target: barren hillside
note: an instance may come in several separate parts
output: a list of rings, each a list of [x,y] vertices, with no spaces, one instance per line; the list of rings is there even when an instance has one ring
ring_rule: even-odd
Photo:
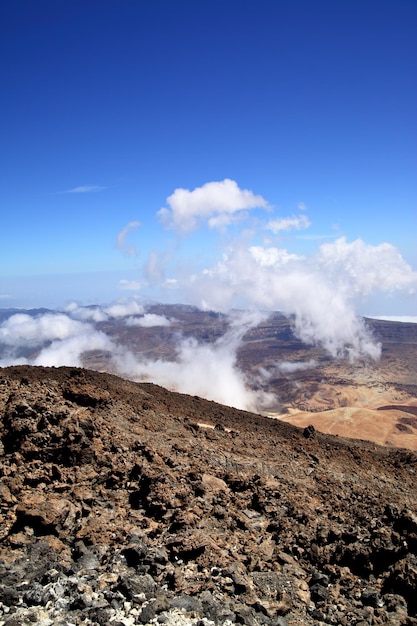
[[[196,624],[223,623],[292,625],[311,624],[375,624],[416,625],[417,537],[416,456],[414,452],[326,435],[189,396],[180,395],[151,384],[137,384],[110,375],[74,368],[38,368],[22,366],[0,370],[1,464],[0,624],[11,626],[19,624]]]

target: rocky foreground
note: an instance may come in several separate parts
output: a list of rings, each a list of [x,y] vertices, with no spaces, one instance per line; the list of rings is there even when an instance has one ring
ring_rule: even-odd
[[[417,512],[416,453],[320,434],[312,428],[298,429],[290,425],[192,397],[172,393],[151,384],[135,384],[110,375],[72,368],[47,369],[23,366],[0,369],[0,625],[104,624],[233,624],[293,626],[304,624],[366,625],[370,624],[417,625]]]

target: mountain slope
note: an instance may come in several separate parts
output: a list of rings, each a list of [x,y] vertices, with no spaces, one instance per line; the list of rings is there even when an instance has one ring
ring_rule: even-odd
[[[65,619],[75,624],[185,623],[205,620],[250,624],[417,624],[415,591],[417,576],[416,454],[407,450],[383,448],[371,443],[333,437],[193,397],[173,393],[152,384],[137,384],[109,375],[76,368],[39,368],[25,366],[0,369],[1,463],[0,623],[11,625],[30,623],[54,624]]]

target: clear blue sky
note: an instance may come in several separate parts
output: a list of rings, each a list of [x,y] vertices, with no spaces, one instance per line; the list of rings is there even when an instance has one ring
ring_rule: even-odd
[[[238,245],[258,246],[258,260],[282,250],[313,263],[334,267],[350,275],[342,288],[355,290],[363,269],[374,277],[369,288],[361,285],[361,312],[413,314],[416,300],[408,295],[415,283],[417,216],[417,3],[413,0],[19,0],[4,0],[0,3],[1,187],[0,307],[59,306],[69,301],[108,302],[125,296],[163,296],[166,285],[188,285],[173,298],[185,299],[192,289],[192,274],[217,267],[229,245],[228,273]],[[388,274],[387,292],[398,294],[388,299],[377,288]],[[290,297],[280,292],[270,305],[277,308]],[[234,181],[236,194],[228,204],[230,190],[225,180]],[[182,187],[195,194],[181,199],[175,191]],[[329,250],[325,261],[320,246],[342,244]],[[375,278],[374,269],[387,271]],[[249,200],[243,207],[244,189]],[[207,224],[214,215],[219,222]]]

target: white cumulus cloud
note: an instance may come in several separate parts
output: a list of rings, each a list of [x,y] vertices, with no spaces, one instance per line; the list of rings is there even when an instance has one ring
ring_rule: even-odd
[[[404,260],[394,246],[385,243],[373,246],[359,239],[349,243],[343,237],[332,243],[322,245],[316,254],[304,257],[299,256],[274,246],[247,246],[243,240],[229,246],[220,261],[197,274],[191,274],[184,291],[188,300],[201,307],[226,312],[234,306],[251,307],[266,310],[280,310],[286,314],[294,316],[294,332],[304,343],[321,345],[333,356],[345,356],[352,358],[364,356],[378,358],[381,348],[372,338],[362,318],[357,315],[356,309],[358,299],[379,291],[388,292],[412,292],[416,286],[416,273]]]
[[[361,238],[348,243],[345,238],[341,237],[334,242],[323,244],[319,251],[319,263],[322,268],[339,283],[345,283],[346,289],[359,294],[366,295],[375,291],[385,291],[389,292],[403,290],[413,293],[417,287],[417,272],[413,271],[410,265],[406,263],[397,249],[389,243],[382,243],[376,246],[365,243]]]
[[[303,258],[299,255],[288,253],[287,249],[281,249],[276,247],[250,246],[249,251],[260,266],[268,267],[279,267],[293,261],[301,260]]]
[[[167,198],[168,208],[161,208],[158,213],[161,220],[166,226],[184,234],[196,229],[201,221],[206,221],[211,228],[220,228],[229,224],[238,213],[249,209],[260,208],[268,208],[268,202],[260,195],[256,195],[252,191],[240,188],[234,180],[226,179],[222,181],[207,183],[191,191],[187,189],[177,188],[172,195]]]

